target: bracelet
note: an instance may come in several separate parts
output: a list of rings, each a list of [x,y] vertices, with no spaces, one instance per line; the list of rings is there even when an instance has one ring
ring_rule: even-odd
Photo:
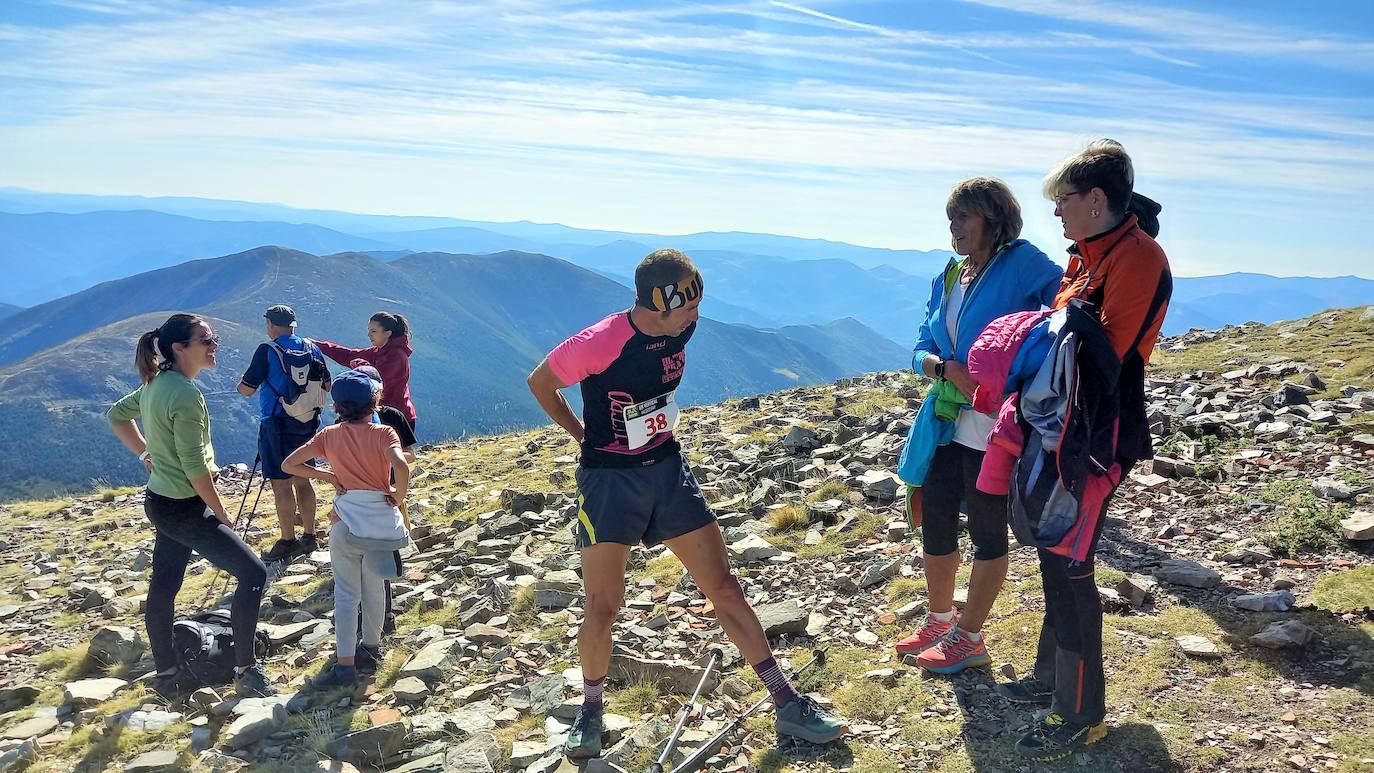
[[[151,460],[151,452],[145,449],[139,456],[140,461],[146,462]]]

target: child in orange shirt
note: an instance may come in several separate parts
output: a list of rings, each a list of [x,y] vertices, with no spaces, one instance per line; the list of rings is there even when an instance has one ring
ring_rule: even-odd
[[[410,474],[396,431],[373,420],[380,395],[373,380],[358,371],[345,371],[334,378],[331,393],[335,411],[343,421],[322,430],[285,460],[282,470],[331,483],[337,492],[331,514],[330,551],[335,584],[335,623],[337,663],[333,669],[310,683],[315,687],[349,686],[357,683],[358,674],[374,672],[380,656],[380,638],[385,609],[385,581],[398,578],[394,553],[410,543],[403,510]],[[331,469],[318,469],[305,464],[311,458],[327,460]],[[356,628],[360,606],[363,614],[361,637]]]

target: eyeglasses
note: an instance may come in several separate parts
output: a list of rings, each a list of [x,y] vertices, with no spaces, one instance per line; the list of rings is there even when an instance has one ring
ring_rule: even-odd
[[[209,335],[203,336],[198,340],[206,346],[218,345],[222,339],[216,334]]]
[[[1052,201],[1058,206],[1062,206],[1069,197],[1083,193],[1082,191],[1073,191],[1061,194],[1052,197]]]

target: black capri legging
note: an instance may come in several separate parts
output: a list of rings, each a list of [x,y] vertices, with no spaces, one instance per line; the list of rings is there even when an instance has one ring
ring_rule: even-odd
[[[183,499],[167,498],[147,489],[145,496],[145,514],[156,530],[152,559],[152,569],[145,609],[145,622],[156,669],[162,671],[177,665],[173,639],[174,605],[193,551],[238,580],[231,604],[231,622],[235,642],[253,642],[260,604],[266,583],[266,568],[262,561],[232,530],[207,513],[206,505],[199,496]],[[237,646],[234,650],[238,666],[251,665],[256,657],[253,646]]]
[[[970,537],[974,545],[974,560],[993,560],[1007,555],[1009,549],[1007,507],[1007,496],[988,494],[977,489],[976,484],[985,452],[952,442],[936,449],[921,490],[922,504],[922,536],[924,553],[934,556],[950,555],[958,550],[959,517],[961,504],[966,504]]]

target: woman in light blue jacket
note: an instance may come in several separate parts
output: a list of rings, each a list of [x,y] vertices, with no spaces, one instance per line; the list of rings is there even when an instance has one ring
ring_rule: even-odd
[[[970,403],[975,387],[965,364],[969,348],[987,324],[1001,315],[1047,307],[1053,300],[1064,271],[1036,247],[1018,237],[1022,226],[1019,204],[1006,184],[994,178],[978,177],[956,184],[945,205],[956,255],[935,279],[914,351],[913,368],[934,379],[910,432],[897,473],[908,484],[907,511],[913,527],[921,528],[929,610],[919,630],[896,644],[897,653],[936,673],[953,673],[990,662],[981,628],[1002,586],[1008,568],[1007,498],[978,491],[975,486],[994,418],[972,411]],[[961,619],[953,610],[955,580],[960,561],[958,538],[961,503],[967,515],[974,556],[967,602]]]

